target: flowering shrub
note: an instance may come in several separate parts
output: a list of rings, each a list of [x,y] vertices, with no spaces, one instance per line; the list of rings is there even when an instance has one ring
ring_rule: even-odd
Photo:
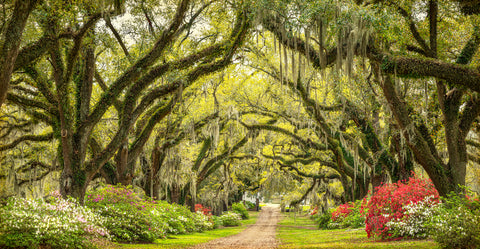
[[[437,211],[439,204],[438,200],[433,200],[433,196],[428,196],[423,200],[416,203],[412,203],[407,205],[403,207],[404,212],[404,216],[400,218],[394,219],[386,223],[386,226],[389,227],[393,237],[423,238],[428,237],[428,230],[427,225]]]
[[[159,218],[152,210],[155,204],[155,201],[144,200],[129,187],[125,187],[108,185],[107,186],[88,192],[85,199],[85,204],[106,219],[105,225],[110,232],[113,240],[118,241],[129,241],[127,242],[142,241],[151,242],[158,238],[164,237],[167,232],[167,226],[166,222]]]
[[[405,181],[401,181],[391,184],[385,184],[376,188],[374,193],[368,203],[364,206],[362,211],[366,213],[366,230],[368,237],[374,236],[378,236],[383,239],[388,238],[392,238],[393,234],[387,225],[388,222],[392,220],[400,220],[404,215],[404,206],[411,204],[415,204],[420,201],[423,201],[427,196],[432,196],[431,202],[438,202],[439,196],[431,181],[426,179],[419,179],[414,176]]]
[[[356,203],[351,202],[343,204],[339,206],[331,212],[331,218],[328,224],[326,224],[327,228],[332,228],[330,229],[339,228],[347,228],[345,227],[356,228],[361,227],[365,225],[365,219],[361,212],[361,205],[360,201],[354,202]]]
[[[146,241],[151,242],[156,239],[163,238],[168,234],[179,234],[197,231],[201,231],[213,228],[213,222],[208,217],[201,213],[193,213],[186,207],[161,201],[155,201],[143,198],[130,187],[114,186],[109,185],[87,193],[86,204],[106,219],[105,225],[110,231],[113,240],[130,242],[139,241]]]
[[[109,205],[96,209],[97,213],[106,219],[105,225],[109,230],[114,241],[122,241],[133,242],[137,241],[144,242],[152,242],[156,239],[165,237],[167,230],[167,224],[156,216],[148,212],[148,210],[140,210],[128,204],[118,204],[114,205]]]
[[[57,192],[46,201],[42,199],[25,199],[13,198],[9,199],[7,205],[0,209],[0,247],[16,247],[36,248],[43,246],[50,248],[78,248],[95,247],[91,241],[97,238],[104,238],[108,239],[109,235],[104,226],[104,219],[93,212],[88,208],[80,206],[75,200],[71,199],[66,200],[61,198],[60,194]]]
[[[451,193],[446,198],[442,198],[442,202],[428,225],[432,238],[444,248],[479,248],[480,242],[480,202],[478,199],[467,196],[466,198],[455,193]]]
[[[199,212],[205,215],[211,216],[209,215],[211,215],[211,211],[213,211],[209,208],[205,207],[201,204],[195,204],[195,212]]]
[[[230,211],[225,213],[219,217],[222,222],[223,226],[237,226],[241,225],[241,217],[239,214]]]
[[[244,219],[244,220],[249,218],[249,215],[247,210],[243,204],[244,203],[239,202],[238,203],[234,203],[232,204],[232,208],[233,212],[237,213],[237,214],[241,215],[241,218]]]
[[[214,220],[210,217],[213,217],[211,215],[209,216],[196,212],[198,213],[193,213],[193,222],[195,226],[195,231],[201,231],[210,230],[214,228]]]
[[[350,203],[346,203],[339,206],[337,208],[334,212],[332,212],[331,220],[334,222],[340,222],[352,212],[354,205],[352,202],[348,202]]]
[[[213,223],[208,216],[198,212],[192,213],[187,207],[175,204],[170,204],[166,202],[159,202],[154,208],[159,211],[158,214],[168,225],[168,233],[173,234],[180,234],[190,232],[201,231],[213,228]],[[205,224],[206,221],[210,224]],[[199,223],[196,222],[199,221]]]
[[[102,207],[106,205],[125,204],[130,205],[138,209],[145,209],[154,206],[157,202],[153,200],[141,198],[143,197],[140,194],[135,192],[131,186],[122,186],[106,185],[106,186],[87,192],[85,200],[86,204],[91,207]]]

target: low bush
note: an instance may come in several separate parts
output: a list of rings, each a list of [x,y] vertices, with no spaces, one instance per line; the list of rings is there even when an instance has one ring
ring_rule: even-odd
[[[315,207],[311,210],[309,214],[311,217],[315,216],[318,212],[318,206]]]
[[[86,248],[95,247],[92,241],[101,238],[108,239],[109,234],[104,226],[105,219],[97,215],[88,208],[80,205],[73,199],[62,199],[59,193],[55,192],[52,196],[46,200],[40,199],[30,199],[10,198],[5,206],[0,209],[0,248],[37,248],[41,247],[50,248]]]
[[[415,239],[425,238],[429,235],[428,224],[432,218],[438,211],[439,205],[438,201],[432,200],[434,196],[429,196],[423,200],[416,203],[412,203],[407,205],[403,207],[404,213],[403,217],[392,220],[386,223],[387,228],[388,227],[392,237],[397,238],[417,238]]]
[[[113,241],[134,242],[152,242],[158,238],[164,238],[167,232],[167,224],[154,215],[149,215],[147,210],[137,209],[139,208],[126,204],[117,204],[115,205],[107,205],[102,208],[99,208],[95,210],[100,216],[104,217],[106,221],[105,225],[110,232]]]
[[[218,216],[211,216],[211,218],[213,222],[213,228],[215,229],[221,226],[223,226],[223,224],[222,219]]]
[[[209,215],[211,215],[211,211],[213,211],[209,208],[205,207],[201,204],[195,204],[195,212],[199,212],[205,215],[211,216]]]
[[[428,225],[432,238],[444,248],[480,248],[480,202],[478,198],[473,198],[461,196],[452,192],[446,198],[442,198],[442,202]]]
[[[142,199],[139,194],[135,193],[131,187],[126,187],[108,185],[88,192],[85,199],[85,204],[106,219],[105,227],[110,231],[113,241],[134,242],[152,242],[156,239],[165,237],[168,230],[168,223],[159,217],[160,213],[152,210],[156,202]]]
[[[365,226],[365,218],[363,214],[362,216],[361,209],[361,201],[356,202],[350,202],[339,206],[331,212],[331,218],[326,225],[326,227],[331,229],[340,228],[357,228]],[[322,226],[325,226],[323,223]]]
[[[202,212],[192,213],[187,207],[162,201],[155,201],[143,198],[130,187],[116,186],[108,185],[87,193],[86,204],[106,219],[106,227],[110,230],[112,238],[116,241],[133,242],[151,242],[156,239],[163,238],[168,234],[180,234],[189,232],[200,231],[213,228],[213,223],[208,216],[203,214]]]
[[[334,209],[329,209],[322,213],[318,213],[318,212],[313,215],[313,218],[318,225],[319,228],[322,229],[326,229],[330,223],[331,221],[332,213]]]
[[[256,208],[256,204],[250,201],[245,201],[245,205],[248,210],[254,210]]]
[[[427,197],[432,196],[431,202],[439,202],[439,196],[437,191],[432,183],[429,179],[419,179],[414,176],[405,181],[400,181],[396,183],[389,184],[385,184],[376,188],[374,193],[366,205],[362,206],[362,212],[364,212],[366,216],[366,230],[368,238],[374,236],[384,239],[394,238],[394,234],[387,225],[388,222],[394,220],[401,220],[405,212],[404,207],[410,204],[415,204],[420,201],[422,201]]]
[[[249,219],[249,215],[247,210],[243,204],[244,203],[239,202],[237,203],[233,203],[232,206],[232,211],[242,216],[240,217],[245,220],[245,219]]]
[[[331,218],[332,222],[336,222],[339,223],[343,221],[353,210],[354,204],[351,202],[347,203],[346,203],[339,206],[332,212],[332,216]]]
[[[228,227],[229,226],[237,226],[241,225],[241,216],[238,214],[234,212],[229,211],[220,216],[219,218],[224,226]]]

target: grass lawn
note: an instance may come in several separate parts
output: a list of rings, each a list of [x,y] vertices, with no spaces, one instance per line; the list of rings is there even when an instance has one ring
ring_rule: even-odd
[[[237,234],[244,230],[247,226],[255,223],[258,217],[259,213],[254,211],[249,211],[250,219],[246,220],[242,220],[242,225],[237,227],[225,227],[204,232],[200,233],[196,233],[177,235],[172,236],[166,239],[161,240],[157,240],[152,244],[120,244],[121,248],[162,248],[184,248],[203,243],[219,238],[233,235]]]
[[[430,240],[408,240],[385,242],[378,242],[368,238],[364,229],[349,229],[327,230],[322,230],[316,229],[315,223],[307,217],[298,215],[294,221],[294,214],[285,214],[277,229],[277,237],[281,240],[282,244],[279,248],[379,248],[377,249],[386,248],[440,248],[436,243]]]

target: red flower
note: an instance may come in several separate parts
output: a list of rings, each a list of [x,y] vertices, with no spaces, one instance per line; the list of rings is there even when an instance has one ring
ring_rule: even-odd
[[[209,216],[213,215],[211,213],[212,210],[209,208],[205,207],[204,208],[202,204],[195,204],[195,212],[199,211],[203,213],[205,215]]]
[[[433,196],[433,203],[438,203],[439,199],[439,194],[430,180],[426,179],[420,179],[414,176],[405,181],[400,181],[396,183],[389,184],[385,184],[376,188],[374,193],[366,205],[362,205],[362,210],[366,215],[366,230],[368,237],[374,236],[378,236],[384,239],[392,236],[386,223],[394,219],[401,219],[404,215],[404,206],[412,203],[414,204],[425,199],[427,196]]]
[[[341,205],[332,213],[331,220],[333,221],[337,221],[338,219],[342,219],[347,217],[353,210],[354,206],[354,204],[353,202],[349,202]]]

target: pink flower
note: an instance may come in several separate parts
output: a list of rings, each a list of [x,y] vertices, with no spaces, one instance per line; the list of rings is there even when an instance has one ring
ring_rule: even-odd
[[[77,217],[77,220],[83,223],[86,223],[86,221],[83,217],[79,216],[81,217]]]

